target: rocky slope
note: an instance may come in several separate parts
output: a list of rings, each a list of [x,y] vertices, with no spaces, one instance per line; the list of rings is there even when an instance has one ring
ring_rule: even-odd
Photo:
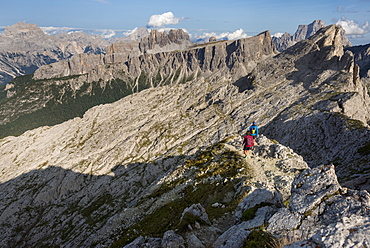
[[[38,247],[42,246],[79,247],[122,247],[126,245],[133,247],[180,247],[175,244],[196,247],[235,247],[241,247],[242,242],[254,242],[253,238],[266,237],[265,229],[277,236],[289,236],[298,241],[290,247],[316,245],[327,247],[338,244],[342,247],[369,245],[369,193],[356,190],[368,187],[370,130],[369,125],[369,97],[354,62],[353,54],[343,49],[341,28],[334,25],[323,28],[313,36],[276,55],[268,32],[249,39],[205,45],[184,51],[143,55],[123,63],[111,64],[102,77],[119,69],[132,77],[147,74],[144,81],[150,85],[155,75],[171,75],[171,83],[165,84],[162,76],[156,86],[131,94],[114,103],[96,106],[88,110],[84,115],[54,126],[46,126],[31,130],[17,137],[10,136],[0,140],[1,173],[0,234],[1,245],[7,247]],[[241,136],[252,121],[257,121],[263,133],[251,158],[242,158]],[[346,189],[337,183],[336,173],[340,176],[339,180],[353,189]],[[180,79],[195,72],[194,76],[183,81]],[[92,70],[88,75],[99,75]],[[174,77],[175,70],[182,76]]]
[[[88,53],[99,54],[104,52],[106,47],[109,43],[99,36],[91,36],[84,33],[79,33],[63,34],[52,36],[45,34],[36,24],[28,24],[20,22],[6,28],[4,32],[0,36],[0,85],[7,83],[13,78],[17,76],[33,73],[38,67],[68,58],[75,54]]]

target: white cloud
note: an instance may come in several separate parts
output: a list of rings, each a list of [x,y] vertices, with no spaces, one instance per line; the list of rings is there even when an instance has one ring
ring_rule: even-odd
[[[51,27],[40,27],[43,31],[45,33],[51,35],[55,35],[63,33],[68,33],[78,31],[82,31],[79,29],[68,27],[55,27],[49,26]]]
[[[86,29],[82,28],[64,27],[56,27],[51,26],[47,27],[40,27],[43,31],[45,33],[53,36],[64,33],[70,34],[74,33],[83,32],[89,35],[99,35],[104,38],[107,39],[111,38],[115,36],[116,36],[117,32],[121,32],[121,30],[105,29]]]
[[[214,32],[209,33],[205,33],[196,35],[194,35],[194,38],[198,40],[202,40],[207,41],[210,37],[214,37],[218,40],[234,40],[238,39],[245,38],[249,37],[244,31],[243,29],[239,29],[232,33],[228,32],[226,32],[218,34]]]
[[[178,24],[180,20],[185,19],[183,18],[176,18],[172,12],[167,12],[160,15],[152,15],[147,23],[148,28],[149,27],[156,28],[164,28],[165,25],[171,25]]]
[[[366,20],[365,24],[361,25],[358,23],[352,20],[347,19],[344,17],[343,17],[337,21],[336,24],[342,26],[346,33],[348,35],[354,38],[357,37],[361,37],[366,34],[370,32],[370,26],[368,22]]]
[[[113,30],[106,29],[108,30],[104,30],[100,35],[102,37],[106,39],[108,39],[114,37],[116,34],[117,33]]]

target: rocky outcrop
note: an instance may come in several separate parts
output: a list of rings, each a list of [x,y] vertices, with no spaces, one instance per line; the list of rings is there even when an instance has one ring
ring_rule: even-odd
[[[349,51],[350,51],[354,54],[355,62],[360,68],[360,76],[364,78],[370,78],[369,69],[370,71],[370,44],[366,44],[368,45],[359,46],[355,46],[347,48],[345,49]]]
[[[179,50],[183,50],[194,45],[190,40],[189,34],[180,29],[177,30],[170,30],[168,33],[164,32],[160,32],[156,30],[152,30],[149,36],[143,38],[139,44],[139,48],[142,53],[152,53],[152,54],[160,52],[174,51]]]
[[[287,207],[282,204],[282,198],[276,190],[267,188],[255,189],[244,198],[237,208],[236,217],[239,223],[233,225],[223,233],[211,244],[205,240],[200,241],[194,233],[191,235],[199,240],[198,245],[191,247],[205,247],[206,244],[216,248],[228,248],[232,247],[239,248],[248,243],[248,238],[255,229],[266,225],[266,231],[278,237],[271,242],[267,240],[267,244],[286,248],[303,247],[342,247],[369,246],[370,242],[369,214],[370,208],[370,194],[366,191],[356,191],[343,188],[338,184],[333,165],[323,165],[313,169],[308,169],[297,176],[292,185],[292,193]],[[145,240],[141,237],[125,247],[134,247],[131,245],[144,245]],[[183,240],[177,243],[176,247],[185,244]],[[198,234],[205,228],[199,227]],[[259,245],[263,246],[263,242],[261,238]],[[259,235],[269,235],[263,232]]]
[[[301,220],[298,228],[287,230],[278,227],[275,229],[267,227],[267,230],[274,232],[283,232],[288,231],[292,236],[297,235],[301,237],[307,237],[305,241],[299,241],[285,247],[311,247],[315,245],[322,247],[343,247],[366,246],[370,244],[369,214],[370,194],[366,191],[356,191],[340,187],[337,182],[333,165],[322,166],[304,172],[293,182],[291,199],[289,207],[290,212]]]
[[[281,52],[285,50],[289,47],[295,44],[300,41],[304,40],[315,34],[317,31],[326,26],[324,22],[320,20],[316,20],[314,21],[308,25],[299,25],[295,33],[292,35],[288,33],[284,33],[282,36],[278,37],[273,37],[273,41],[278,51]],[[343,34],[342,35],[342,44],[345,46],[351,46],[351,44],[347,37],[344,35],[344,31],[342,30]]]
[[[283,96],[287,93],[296,97],[294,104],[289,106],[285,105],[284,110],[274,117],[262,130],[271,137],[299,152],[311,166],[315,166],[337,161],[343,165],[337,168],[340,178],[349,176],[347,169],[352,166],[359,168],[359,174],[366,169],[367,159],[360,165],[354,165],[356,158],[364,156],[357,150],[367,146],[369,139],[368,125],[369,121],[369,96],[366,88],[359,78],[358,69],[355,65],[352,53],[343,51],[341,32],[339,26],[328,26],[310,38],[295,45],[273,58],[260,63],[249,76],[254,85],[262,90],[269,88],[279,93],[269,96],[272,102],[276,101],[281,104],[283,100],[276,99],[277,94]],[[351,137],[356,136],[355,143]],[[275,82],[283,83],[278,86]],[[298,52],[305,50],[304,54]],[[314,64],[308,61],[316,61]]]
[[[155,78],[158,73],[162,81],[177,70],[180,70],[181,77],[188,77],[198,71],[209,72],[213,72],[216,70],[230,70],[231,68],[235,70],[240,66],[245,67],[245,72],[249,70],[255,65],[256,61],[260,60],[266,56],[270,56],[274,54],[274,49],[272,46],[269,32],[265,32],[255,37],[233,41],[227,41],[220,43],[207,45],[200,45],[194,48],[179,52],[149,54],[138,57],[129,57],[124,54],[109,54],[106,56],[82,56],[74,57],[70,60],[43,67],[35,71],[34,79],[56,78],[79,74],[88,73],[88,78],[89,82],[101,79],[105,81],[120,76],[115,72],[120,68],[121,74],[128,75],[134,78],[138,77],[142,74],[146,74],[150,78]],[[85,69],[84,65],[89,65],[90,68]],[[110,64],[115,64],[109,67]]]
[[[166,129],[174,135],[178,131],[182,134],[182,138],[173,139],[169,135],[163,143],[161,131],[141,124],[156,119],[153,115],[150,119],[144,112],[149,111],[153,114],[162,110],[144,109],[137,125],[124,125],[130,119],[125,105],[131,101],[140,100],[133,96],[126,100],[111,106],[111,110],[98,115],[101,111],[97,108],[89,113],[82,119],[75,119],[63,125],[31,131],[17,138],[11,137],[1,140],[2,175],[1,194],[2,199],[0,220],[1,236],[1,245],[11,247],[48,245],[75,246],[86,247],[112,244],[117,239],[123,244],[135,237],[144,236],[151,230],[163,230],[162,240],[147,238],[136,239],[134,243],[164,244],[173,243],[209,243],[234,221],[234,217],[223,219],[219,213],[227,213],[233,210],[235,204],[242,195],[250,189],[259,187],[262,181],[267,186],[281,185],[281,178],[276,175],[285,175],[291,182],[298,171],[286,173],[279,169],[281,158],[252,156],[247,162],[242,156],[241,139],[238,135],[228,137],[226,141],[196,151],[194,148],[204,144],[200,139],[203,127],[198,127],[188,133],[178,129],[171,117],[175,129]],[[261,142],[264,151],[274,154],[276,144],[261,135]],[[178,225],[178,229],[185,230],[192,229],[188,236],[183,237],[170,231],[166,225]],[[80,133],[83,122],[90,122],[90,117],[93,125],[85,136]],[[157,139],[157,146],[150,149],[144,144],[146,139]],[[19,138],[27,140],[28,134],[34,138],[32,146],[28,150],[26,142],[19,142]],[[14,158],[23,170],[9,165]],[[298,155],[289,152],[289,157],[303,160]],[[154,158],[153,162],[142,162],[143,157]],[[131,137],[125,128],[132,129],[135,137]],[[163,149],[171,149],[170,154],[162,153]],[[216,217],[219,224],[215,227],[212,222]],[[215,192],[208,197],[203,194],[209,194],[212,188]],[[181,150],[181,156],[171,156]],[[16,146],[23,146],[21,154]],[[62,144],[57,141],[63,139],[67,142]],[[44,147],[43,152],[38,149],[39,145]],[[71,139],[61,138],[67,134]],[[114,116],[114,120],[110,121],[106,119]],[[157,119],[158,124],[166,121]],[[37,157],[30,154],[34,152],[38,153]],[[286,191],[291,190],[288,182]],[[104,139],[95,135],[100,133]],[[51,236],[61,237],[54,240]],[[143,135],[150,130],[150,135]],[[79,142],[78,149],[74,143]],[[166,224],[167,220],[175,222]],[[28,187],[23,188],[24,182]],[[11,156],[9,149],[13,151]]]
[[[294,34],[292,40],[296,42],[307,39],[308,38],[316,33],[317,31],[326,26],[324,22],[320,20],[316,20],[314,21],[308,25],[299,25],[296,32]]]

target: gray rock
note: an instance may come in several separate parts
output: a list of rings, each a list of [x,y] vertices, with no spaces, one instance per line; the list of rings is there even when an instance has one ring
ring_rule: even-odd
[[[200,248],[205,248],[205,246],[199,239],[196,235],[192,234],[191,235],[190,234],[188,238],[187,236],[187,247]]]
[[[331,224],[318,232],[312,237],[312,241],[322,247],[342,247],[346,248],[355,247],[368,247],[370,244],[370,217],[351,215],[353,216],[345,217],[341,221]]]
[[[105,52],[105,48],[109,43],[103,38],[97,35],[88,35],[81,32],[77,32],[69,34],[63,34],[52,36],[46,34],[36,25],[19,22],[11,26],[6,27],[4,31],[0,36],[0,84],[8,83],[12,79],[17,76],[33,73],[38,68],[43,65],[53,63],[70,57],[74,54],[90,53],[95,54],[100,54]]]
[[[141,236],[137,238],[134,241],[129,244],[124,246],[123,248],[162,248],[161,243],[161,239],[159,238],[146,238]]]
[[[312,169],[308,169],[301,173],[294,181],[292,187],[292,191],[291,200],[289,204],[290,209],[294,212],[302,214],[312,209],[323,200],[323,198],[329,195],[334,194],[341,188],[337,180],[333,164],[328,166],[322,166]]]
[[[260,189],[256,189],[245,197],[243,199],[239,204],[237,208],[236,214],[235,214],[238,219],[241,219],[244,211],[262,203],[269,204],[279,207],[283,206],[282,201],[282,197],[281,193],[275,190],[264,188]]]
[[[175,201],[182,201],[192,187],[195,191],[205,184],[229,190],[222,199],[214,199],[210,193],[209,206],[216,202],[224,204],[224,209],[212,209],[216,211],[230,211],[212,222],[212,226],[200,225],[192,231],[207,247],[221,235],[235,225],[235,216],[240,217],[243,211],[261,203],[254,219],[240,224],[232,239],[238,241],[247,236],[248,228],[267,222],[281,204],[283,198],[276,189],[276,182],[287,182],[303,167],[291,168],[283,161],[300,157],[286,148],[291,147],[313,165],[322,161],[346,158],[347,163],[336,166],[338,173],[350,172],[354,169],[366,170],[368,166],[366,150],[369,134],[366,122],[370,116],[367,108],[369,100],[362,81],[358,79],[351,54],[343,51],[340,26],[328,26],[310,38],[296,44],[275,57],[268,32],[246,40],[206,44],[182,52],[150,54],[130,59],[127,64],[113,63],[109,69],[103,62],[102,75],[97,71],[87,75],[101,79],[104,88],[105,76],[114,78],[119,69],[125,68],[131,79],[130,89],[136,89],[141,73],[149,73],[147,89],[128,96],[114,103],[96,106],[88,110],[84,115],[58,125],[37,128],[17,137],[11,136],[0,139],[0,199],[0,204],[1,246],[8,247],[16,243],[21,247],[50,246],[76,247],[108,246],[121,237],[122,230],[129,230],[132,235],[141,236],[140,229],[132,229],[134,225],[151,218]],[[320,230],[339,221],[341,217],[369,216],[368,196],[365,192],[346,190],[338,186],[334,170],[321,167],[303,173],[293,186],[292,214],[301,216],[301,224],[296,231],[305,240],[309,240]],[[257,140],[256,154],[249,158],[243,158],[240,137],[251,120],[257,120],[264,136],[277,140]],[[237,209],[229,209],[230,205],[254,188]],[[82,76],[77,79],[69,79],[68,84],[79,88]],[[154,88],[154,77],[159,70],[160,87]],[[185,83],[178,83],[192,72],[194,77]],[[28,99],[19,98],[8,102],[10,106]],[[316,104],[333,100],[337,107],[331,109],[331,104]],[[30,92],[44,91],[43,86]],[[49,84],[62,81],[44,80]],[[181,214],[182,209],[172,209]],[[225,164],[231,167],[217,168]],[[226,237],[220,244],[227,242]],[[170,78],[166,81],[164,75]]]
[[[185,208],[183,212],[181,217],[180,222],[184,221],[184,216],[186,216],[186,218],[190,218],[189,217],[193,219],[198,219],[202,222],[211,225],[211,223],[206,212],[206,211],[202,205],[198,203],[199,204],[194,204],[189,207]]]
[[[268,231],[268,232],[281,234],[282,233],[296,229],[300,224],[301,217],[299,214],[290,212],[287,208],[280,208],[268,221],[269,224],[266,230]]]
[[[164,233],[161,244],[162,248],[184,248],[185,246],[185,241],[181,235],[176,234],[173,230],[169,230]]]
[[[308,38],[313,35],[320,29],[326,26],[324,22],[320,20],[316,20],[314,21],[308,25],[299,25],[296,31],[293,35],[288,34],[290,33],[285,33],[280,37],[275,37],[274,36],[273,41],[276,46],[278,51],[281,52],[285,50],[289,47],[293,45],[298,42]]]
[[[242,247],[244,241],[248,236],[252,229],[263,225],[267,219],[271,217],[271,216],[275,210],[272,208],[267,206],[259,208],[256,212],[256,215],[254,219],[248,221],[244,221],[237,225],[235,225],[230,228],[221,235],[218,238],[213,245],[214,248],[237,248]]]

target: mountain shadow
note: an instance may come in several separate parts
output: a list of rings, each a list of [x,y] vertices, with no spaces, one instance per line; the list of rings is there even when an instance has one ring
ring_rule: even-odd
[[[2,200],[0,204],[0,247],[99,247],[103,245],[107,247],[121,247],[141,235],[146,235],[154,237],[161,237],[165,231],[175,228],[179,228],[181,216],[184,209],[194,204],[200,203],[206,208],[210,218],[216,218],[235,209],[238,201],[234,198],[224,197],[236,194],[236,187],[248,176],[245,161],[239,153],[223,148],[225,143],[221,142],[197,152],[191,156],[174,156],[162,158],[150,163],[133,163],[125,165],[116,165],[107,175],[98,175],[79,173],[72,170],[55,167],[42,168],[28,172],[0,185],[0,193]],[[221,177],[220,183],[206,182],[208,177]],[[221,202],[226,206],[221,209],[210,206],[215,202]],[[183,172],[183,176],[178,177],[171,175],[177,168]],[[242,167],[246,173],[244,177],[231,179],[240,173]],[[189,180],[199,181],[197,185],[189,184]],[[167,177],[172,178],[168,182]],[[226,182],[223,178],[229,178]]]

